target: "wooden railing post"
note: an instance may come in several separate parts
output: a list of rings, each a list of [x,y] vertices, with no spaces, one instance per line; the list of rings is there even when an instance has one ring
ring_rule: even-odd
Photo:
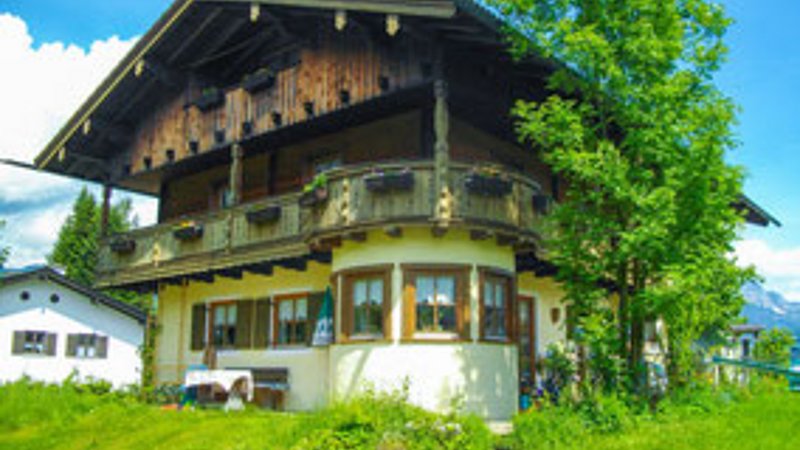
[[[234,143],[231,147],[231,163],[229,183],[230,206],[234,206],[240,204],[242,199],[243,169],[242,158],[243,160],[243,150],[240,144]]]
[[[107,237],[109,232],[108,228],[109,226],[110,208],[111,198],[113,190],[110,184],[106,183],[103,187],[103,191],[101,215],[101,225],[100,232],[101,238]]]
[[[438,226],[446,226],[452,217],[452,194],[449,184],[449,124],[448,91],[447,84],[444,80],[440,79],[434,82],[434,92],[435,102],[433,118],[434,134],[434,157],[435,161],[434,176],[434,183],[436,196],[434,218]]]

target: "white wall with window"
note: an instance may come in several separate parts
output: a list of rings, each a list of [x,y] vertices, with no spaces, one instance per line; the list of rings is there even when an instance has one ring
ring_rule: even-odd
[[[27,277],[19,277],[15,280],[2,279],[0,290],[0,382],[10,382],[25,376],[41,381],[59,383],[75,371],[81,379],[89,377],[106,380],[118,387],[141,382],[141,359],[138,350],[143,341],[144,325],[141,320],[111,307],[63,284],[50,279],[39,272]]]

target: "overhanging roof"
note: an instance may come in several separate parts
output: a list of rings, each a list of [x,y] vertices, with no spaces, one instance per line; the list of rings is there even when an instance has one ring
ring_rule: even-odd
[[[147,315],[146,312],[134,306],[115,299],[95,290],[72,281],[48,266],[35,266],[17,270],[8,270],[0,271],[0,287],[28,280],[32,278],[51,281],[73,291],[83,295],[92,301],[121,313],[136,320],[138,323],[145,324]]]

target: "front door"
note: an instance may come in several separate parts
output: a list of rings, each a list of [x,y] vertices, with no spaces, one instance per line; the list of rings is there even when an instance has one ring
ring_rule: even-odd
[[[518,317],[517,324],[518,328],[517,333],[519,340],[518,348],[519,352],[519,374],[520,386],[522,389],[532,387],[535,379],[535,365],[536,341],[535,324],[536,320],[535,313],[535,299],[531,297],[518,296]]]

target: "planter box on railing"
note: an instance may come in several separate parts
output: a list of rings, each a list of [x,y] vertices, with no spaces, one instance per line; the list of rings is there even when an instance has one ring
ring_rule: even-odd
[[[204,112],[214,109],[222,105],[225,99],[222,91],[218,89],[209,89],[204,91],[200,97],[193,103],[197,108]]]
[[[248,222],[257,225],[273,223],[280,219],[282,210],[280,206],[275,205],[266,207],[255,209],[246,212],[246,218]]]
[[[127,254],[132,253],[136,247],[136,243],[133,239],[117,238],[112,240],[109,245],[112,251],[119,254]]]
[[[203,236],[203,226],[199,224],[193,224],[189,225],[185,225],[178,227],[173,230],[173,235],[175,239],[182,241],[189,241],[197,239]]]
[[[410,191],[414,185],[414,174],[410,171],[403,171],[401,172],[379,173],[367,175],[364,178],[365,185],[367,190],[378,193],[394,191]]]
[[[511,181],[510,181],[499,176],[495,176],[478,174],[471,174],[466,177],[465,186],[468,192],[472,194],[494,197],[502,197],[511,193],[512,187]]]
[[[272,88],[275,84],[276,79],[274,73],[271,71],[258,71],[246,77],[241,86],[249,93],[255,93]]]
[[[323,204],[327,201],[328,197],[328,190],[325,188],[316,188],[303,193],[299,199],[299,205],[302,207],[314,207]]]

